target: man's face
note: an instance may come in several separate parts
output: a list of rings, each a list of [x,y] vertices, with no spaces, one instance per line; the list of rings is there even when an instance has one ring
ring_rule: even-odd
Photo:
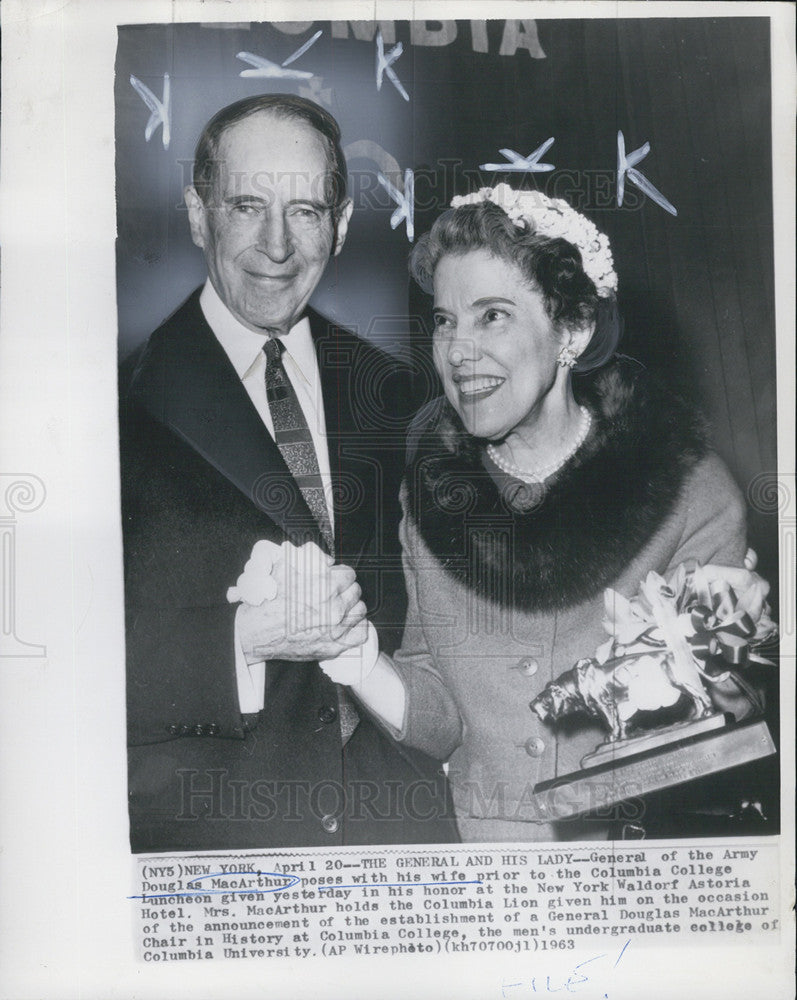
[[[335,227],[335,209],[329,204],[327,179],[328,165],[323,138],[303,121],[281,119],[261,111],[226,129],[220,140],[216,177],[206,205],[191,186],[185,194],[193,240],[204,251],[210,279],[221,299],[240,322],[253,331],[285,334],[298,319],[320,279],[331,254],[337,254],[342,248],[352,207],[349,201],[340,209]]]

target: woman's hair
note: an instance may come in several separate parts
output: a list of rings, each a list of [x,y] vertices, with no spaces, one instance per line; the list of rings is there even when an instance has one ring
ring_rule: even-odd
[[[487,201],[447,210],[435,222],[431,230],[420,238],[410,254],[410,272],[421,288],[432,294],[434,272],[441,258],[447,255],[461,255],[476,250],[483,250],[518,267],[530,285],[542,294],[546,312],[556,327],[584,328],[595,324],[593,335],[573,370],[574,374],[582,374],[603,366],[614,355],[620,336],[620,320],[614,296],[599,297],[593,282],[584,271],[579,249],[564,238],[551,238],[517,227],[500,206]]]

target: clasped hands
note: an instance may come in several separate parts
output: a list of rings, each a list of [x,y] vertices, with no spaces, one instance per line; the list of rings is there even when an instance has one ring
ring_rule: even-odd
[[[236,615],[236,633],[248,663],[274,659],[294,661],[332,660],[375,639],[354,570],[344,565],[338,565],[312,541],[298,547],[288,542],[279,545],[268,541],[258,541],[253,548],[252,554],[235,586],[228,589],[227,600],[240,603]]]

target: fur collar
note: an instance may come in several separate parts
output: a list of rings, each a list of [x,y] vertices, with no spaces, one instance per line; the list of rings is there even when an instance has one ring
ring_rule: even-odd
[[[632,359],[620,356],[598,372],[574,379],[576,398],[593,412],[593,426],[587,441],[561,472],[536,491],[521,489],[508,477],[495,478],[484,465],[482,443],[466,434],[455,412],[444,399],[438,400],[415,435],[417,445],[407,476],[410,515],[426,543],[446,571],[483,597],[528,611],[548,611],[568,607],[593,597],[615,580],[657,530],[675,505],[685,475],[706,451],[702,424],[690,408]]]

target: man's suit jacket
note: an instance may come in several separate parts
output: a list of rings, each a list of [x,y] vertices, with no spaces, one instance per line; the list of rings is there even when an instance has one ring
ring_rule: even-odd
[[[315,663],[269,662],[264,709],[256,721],[241,716],[234,666],[233,624],[236,607],[226,601],[226,589],[235,583],[257,539],[320,540],[317,525],[222,347],[203,318],[197,291],[152,335],[119,396],[126,615],[129,799],[133,851],[220,849],[371,843],[450,842],[458,839],[439,764],[396,743],[359,705],[361,722],[342,749],[336,688]],[[335,501],[336,560],[354,567],[383,649],[391,653],[400,638],[406,602],[397,533],[404,430],[410,413],[411,385],[394,360],[348,332],[309,312],[320,368]]]

